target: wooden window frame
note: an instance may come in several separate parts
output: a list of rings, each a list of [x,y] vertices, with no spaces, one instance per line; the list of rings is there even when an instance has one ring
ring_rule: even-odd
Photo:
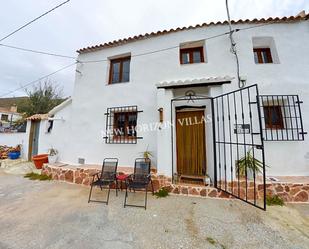
[[[254,57],[256,52],[257,53],[258,63],[254,62],[257,64],[264,64],[273,63],[273,61],[270,48],[253,48]],[[266,52],[268,62],[265,62],[263,61],[262,52]]]
[[[115,59],[111,59],[110,62],[109,79],[109,84],[114,84],[126,82],[130,82],[128,81],[123,81],[123,65],[124,61],[131,61],[131,56],[125,56],[127,57],[123,57]],[[117,82],[113,82],[113,64],[115,64],[116,63],[120,63],[119,72],[119,81]],[[129,68],[129,81],[130,79],[130,66]]]
[[[202,46],[198,47],[186,48],[180,48],[180,64],[184,65],[189,64],[201,63],[205,62],[204,57],[204,47]],[[198,51],[200,53],[201,61],[199,62],[193,62],[193,53],[195,52]],[[189,53],[189,63],[184,63],[182,56],[185,53]]]
[[[137,111],[135,112],[116,112],[112,115],[114,115],[113,126],[113,132],[114,133],[115,129],[119,129],[118,125],[117,124],[117,116],[121,115],[125,115],[125,118],[124,123],[125,121],[124,135],[121,135],[113,134],[113,138],[113,140],[126,139],[126,140],[131,139],[136,139],[137,137],[135,131],[135,135],[130,136],[127,134],[129,126],[129,115],[135,115],[136,117],[136,124],[137,122],[137,116],[138,112]],[[136,127],[135,125],[134,130]]]
[[[264,113],[265,127],[267,129],[284,129],[284,122],[282,112],[282,107],[279,105],[265,105],[267,106],[263,106]],[[272,117],[270,109],[271,110],[276,110],[276,111],[278,115],[280,123],[272,124]],[[268,122],[265,121],[268,120]]]

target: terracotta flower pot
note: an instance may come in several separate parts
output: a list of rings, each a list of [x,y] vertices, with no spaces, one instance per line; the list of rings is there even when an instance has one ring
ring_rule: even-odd
[[[32,159],[33,163],[34,163],[36,168],[38,169],[42,169],[42,167],[44,163],[48,163],[48,154],[38,154],[40,155],[33,156]]]

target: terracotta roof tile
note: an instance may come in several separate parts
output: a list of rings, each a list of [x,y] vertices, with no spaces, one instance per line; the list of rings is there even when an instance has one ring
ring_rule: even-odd
[[[225,76],[221,77],[210,77],[204,78],[188,79],[180,80],[164,81],[157,84],[156,85],[157,88],[167,88],[181,86],[186,86],[190,85],[191,86],[205,84],[214,84],[221,83],[230,82],[235,78],[228,76]]]
[[[48,118],[48,114],[35,114],[27,118],[27,120],[47,120]]]
[[[227,21],[212,22],[208,23],[198,24],[194,26],[184,27],[179,27],[175,29],[166,30],[137,35],[135,36],[104,43],[99,45],[89,46],[76,51],[81,54],[84,53],[96,51],[105,48],[117,46],[130,42],[157,36],[180,31],[185,30],[190,30],[198,28],[216,25],[225,25],[229,23]],[[256,18],[251,20],[247,19],[243,20],[242,19],[236,20],[231,21],[232,24],[247,24],[270,23],[275,23],[290,22],[304,20],[309,20],[309,14],[305,14],[305,12],[300,12],[297,16],[283,17],[270,17],[266,19],[264,18],[258,19]]]

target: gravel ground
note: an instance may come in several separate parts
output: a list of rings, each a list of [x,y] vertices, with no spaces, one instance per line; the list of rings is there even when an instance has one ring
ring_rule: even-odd
[[[124,191],[117,198],[112,190],[109,205],[98,203],[87,203],[89,188],[76,185],[58,182],[42,182],[25,179],[21,176],[9,175],[0,171],[0,248],[5,249],[68,248],[80,249],[89,248],[170,248],[248,248],[281,248],[309,248],[309,205],[293,204],[282,207],[271,207],[265,212],[237,200],[222,200],[175,196],[158,199],[154,197],[149,198],[147,210],[128,207],[123,209]],[[139,193],[131,193],[129,201],[140,202],[144,196]],[[95,197],[105,196],[106,192],[95,190]]]
[[[23,174],[23,175],[31,172],[40,173],[40,170],[36,169],[33,163],[31,162],[26,161],[22,159],[11,160],[9,159],[3,159],[5,160],[0,160],[0,166],[3,172],[8,174],[12,174],[19,175]]]

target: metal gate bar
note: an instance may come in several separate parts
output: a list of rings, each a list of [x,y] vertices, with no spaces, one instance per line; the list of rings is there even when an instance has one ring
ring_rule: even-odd
[[[214,97],[194,95],[190,94],[180,97],[171,100],[171,124],[174,122],[173,111],[175,107],[174,103],[180,101],[195,102],[193,101],[209,100],[211,105],[214,163],[214,184],[217,189],[258,208],[266,210],[265,162],[260,103],[260,98],[257,85],[250,86]],[[174,134],[173,127],[171,127],[172,170],[172,180],[174,183]],[[240,161],[243,161],[243,168],[240,167]],[[253,170],[260,165],[259,171]]]
[[[214,97],[212,101],[214,142],[215,186],[216,188],[265,211],[266,208],[265,166],[264,148],[262,132],[261,117],[258,88],[256,84],[247,87]]]

